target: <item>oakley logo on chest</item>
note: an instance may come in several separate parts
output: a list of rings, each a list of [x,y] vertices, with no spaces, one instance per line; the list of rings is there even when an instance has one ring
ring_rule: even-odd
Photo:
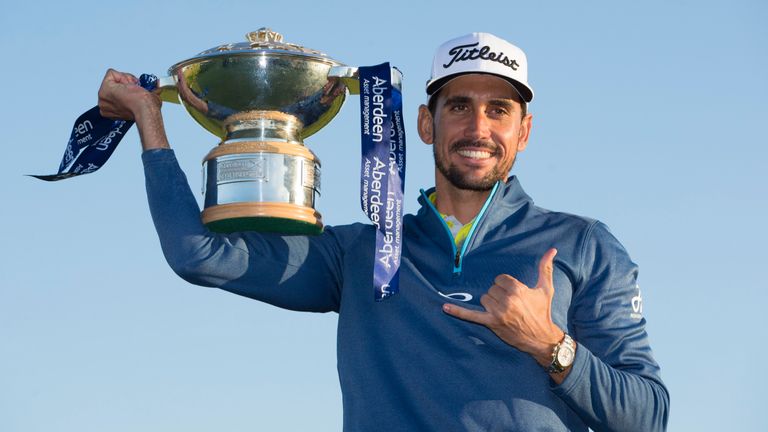
[[[472,300],[473,298],[472,294],[466,293],[453,293],[445,294],[439,291],[437,292],[443,297],[447,298],[464,302],[468,302]]]

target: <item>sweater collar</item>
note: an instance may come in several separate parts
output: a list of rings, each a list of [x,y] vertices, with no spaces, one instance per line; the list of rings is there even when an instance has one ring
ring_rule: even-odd
[[[507,215],[515,212],[527,204],[533,204],[532,198],[525,193],[517,177],[513,175],[508,178],[506,182],[501,183],[496,194],[490,197],[492,201],[489,210],[490,214],[496,213],[500,206],[506,211],[502,212]],[[430,211],[430,209],[426,202],[427,198],[430,194],[435,192],[435,187],[432,187],[425,191],[423,190],[418,199],[421,206],[419,213]]]

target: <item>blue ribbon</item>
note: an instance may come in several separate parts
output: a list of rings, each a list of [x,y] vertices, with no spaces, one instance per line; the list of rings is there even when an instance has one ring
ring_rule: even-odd
[[[392,71],[388,62],[375,66],[357,68],[360,84],[361,132],[362,156],[361,161],[361,186],[360,193],[362,209],[377,228],[373,277],[375,301],[381,301],[399,292],[399,271],[402,246],[403,228],[402,224],[405,175],[405,154],[406,146],[402,115],[402,96],[399,90],[393,87],[391,81]]]
[[[125,134],[134,123],[133,121],[109,119],[101,116],[99,107],[95,106],[77,118],[57,173],[52,175],[32,175],[32,177],[47,181],[56,181],[94,172],[103,166],[110,157]],[[148,91],[153,91],[157,86],[157,77],[149,74],[141,74],[139,84]]]

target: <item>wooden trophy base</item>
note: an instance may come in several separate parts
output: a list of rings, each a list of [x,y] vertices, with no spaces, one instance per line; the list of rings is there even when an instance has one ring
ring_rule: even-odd
[[[225,233],[244,231],[270,232],[291,235],[316,235],[322,233],[323,227],[320,213],[311,208],[294,204],[262,202],[241,202],[239,203],[221,204],[206,208],[202,213],[202,221],[211,231]]]

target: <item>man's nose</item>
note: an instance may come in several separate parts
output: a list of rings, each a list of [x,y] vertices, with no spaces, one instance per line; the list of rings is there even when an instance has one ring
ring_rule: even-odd
[[[490,120],[484,111],[478,109],[470,118],[465,133],[468,138],[477,139],[488,138],[490,135]]]

